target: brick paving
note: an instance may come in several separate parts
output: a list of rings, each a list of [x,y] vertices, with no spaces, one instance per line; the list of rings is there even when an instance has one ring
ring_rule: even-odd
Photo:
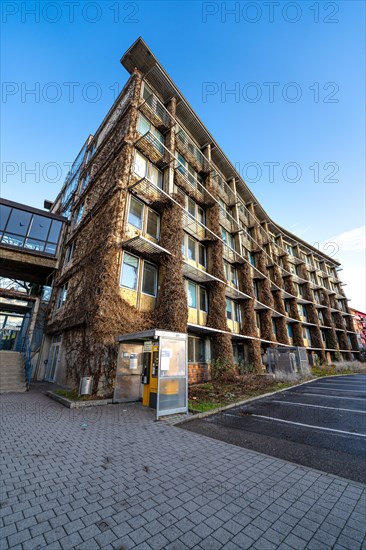
[[[217,549],[236,550],[250,548],[261,550],[282,549],[337,550],[366,549],[366,490],[365,486],[183,430],[166,421],[155,422],[152,412],[138,405],[111,405],[86,409],[68,409],[39,393],[32,391],[26,394],[2,394],[1,462],[2,468],[1,491],[1,549],[77,549],[154,550]]]

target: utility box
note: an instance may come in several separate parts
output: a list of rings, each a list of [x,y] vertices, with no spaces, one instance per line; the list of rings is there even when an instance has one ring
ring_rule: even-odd
[[[279,347],[275,348],[267,348],[268,366],[268,371],[276,376],[281,374],[290,375],[309,375],[310,371],[306,349],[298,347]]]

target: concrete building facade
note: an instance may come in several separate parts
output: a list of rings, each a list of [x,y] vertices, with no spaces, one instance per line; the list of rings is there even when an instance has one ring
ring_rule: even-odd
[[[311,360],[329,361],[358,358],[359,348],[351,313],[338,275],[339,263],[276,224],[268,215],[142,39],[138,39],[120,60],[130,74],[130,78],[95,134],[86,140],[58,196],[50,208],[51,212],[69,219],[60,251],[58,269],[54,278],[43,348],[38,367],[38,378],[75,385],[83,373],[92,373],[100,392],[107,391],[113,383],[116,357],[115,336],[154,328],[188,333],[189,382],[198,382],[208,378],[211,361],[218,360],[248,365],[260,371],[264,352],[270,346],[305,346]]]
[[[359,347],[361,352],[366,356],[366,313],[361,312],[361,311],[350,308],[350,311],[353,316],[354,327],[355,329]]]

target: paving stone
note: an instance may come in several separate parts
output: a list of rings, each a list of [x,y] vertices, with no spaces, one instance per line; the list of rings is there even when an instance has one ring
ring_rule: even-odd
[[[50,423],[31,415],[13,414],[5,423],[3,478],[7,484],[7,503],[0,510],[3,541],[2,550],[10,548],[60,550],[128,549],[151,550],[185,550],[189,548],[205,550],[240,550],[251,547],[257,550],[302,550],[341,550],[366,549],[365,528],[366,490],[359,485],[241,448],[200,436],[162,422],[153,423],[153,413],[139,405],[116,405],[104,407],[101,415],[68,410],[55,403],[53,409],[61,412],[59,421]],[[49,399],[33,391],[10,397],[21,405],[26,403],[30,411],[41,405],[49,407]],[[14,459],[14,437],[18,437],[16,459]],[[42,455],[42,460],[29,460],[29,455]],[[45,456],[45,446],[54,452]],[[80,427],[82,423],[88,424],[85,433]]]

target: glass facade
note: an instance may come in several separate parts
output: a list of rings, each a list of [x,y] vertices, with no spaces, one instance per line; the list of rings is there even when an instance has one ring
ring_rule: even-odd
[[[43,215],[4,204],[0,204],[0,240],[1,244],[22,248],[31,251],[45,253],[55,256],[63,222]]]

